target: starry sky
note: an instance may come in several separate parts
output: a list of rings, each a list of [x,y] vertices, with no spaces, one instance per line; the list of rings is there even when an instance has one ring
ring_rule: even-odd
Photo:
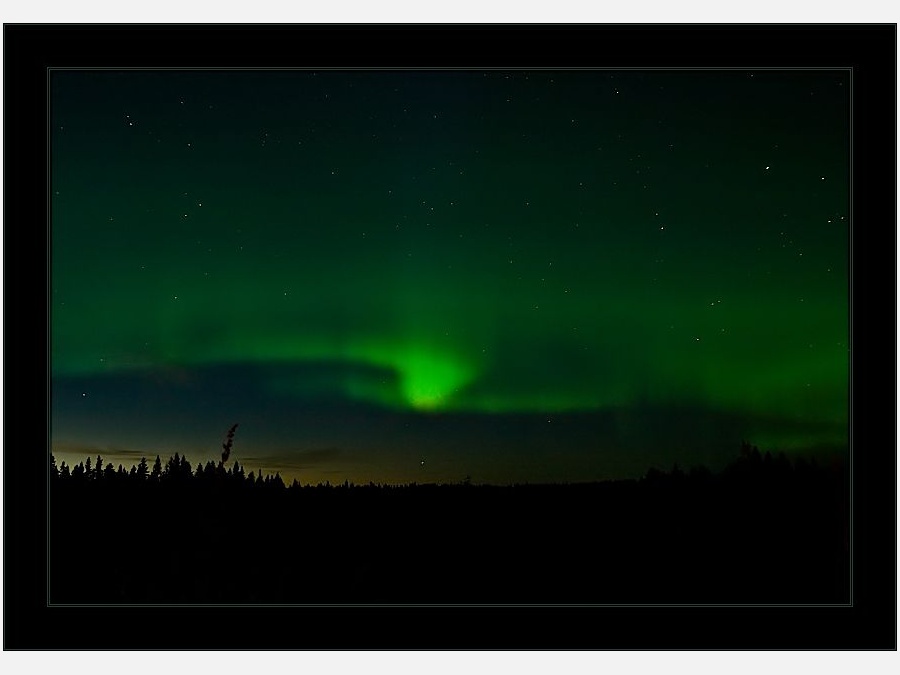
[[[239,422],[231,457],[246,467],[309,483],[326,482],[569,482],[641,476],[650,466],[721,466],[736,456],[742,440],[788,454],[844,451],[848,438],[850,158],[850,72],[831,70],[317,70],[99,71],[57,70],[50,76],[50,272],[51,444],[58,461],[77,462],[89,455],[126,466],[178,452],[194,463],[218,460],[227,429]]]

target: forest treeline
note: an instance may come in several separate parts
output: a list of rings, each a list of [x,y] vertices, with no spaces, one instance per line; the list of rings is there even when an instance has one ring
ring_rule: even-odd
[[[69,481],[73,483],[102,482],[106,484],[159,484],[171,486],[196,484],[298,489],[302,487],[331,488],[389,488],[438,486],[432,483],[387,484],[370,482],[361,486],[349,481],[333,485],[329,482],[302,485],[295,477],[288,487],[278,472],[263,476],[262,471],[248,473],[237,459],[227,467],[224,462],[198,462],[194,469],[188,459],[175,452],[164,464],[158,454],[151,468],[145,456],[128,470],[120,463],[116,468],[110,461],[104,465],[101,454],[94,460],[89,456],[71,468],[63,461],[58,467],[54,455],[50,455],[50,469],[52,482]],[[768,480],[814,479],[824,473],[834,473],[834,469],[824,472],[815,460],[798,457],[792,460],[784,453],[761,452],[758,447],[744,441],[741,445],[740,455],[722,471],[715,474],[703,465],[692,466],[686,472],[676,462],[668,472],[652,467],[637,481],[650,485],[677,484],[684,481],[695,484],[704,484],[714,480],[726,482]],[[471,478],[467,476],[456,483],[440,483],[441,488],[455,485],[471,487]],[[569,487],[591,485],[583,483],[565,484]],[[525,488],[531,484],[516,484],[509,487]],[[606,482],[633,483],[633,479]],[[546,488],[546,484],[539,483],[531,486]]]
[[[49,599],[52,604],[706,604],[843,604],[849,600],[849,489],[844,466],[767,453],[745,442],[735,460],[718,473],[702,467],[649,471],[639,479],[567,484],[475,485],[466,479],[446,484],[285,484],[279,475],[246,474],[239,462],[192,466],[181,457],[140,463],[129,470],[93,459],[72,467],[51,465],[49,560]]]
[[[284,488],[285,484],[279,473],[263,477],[262,472],[246,474],[244,467],[236,460],[227,469],[224,462],[198,463],[195,470],[187,459],[176,453],[163,464],[158,454],[151,468],[144,457],[127,471],[121,463],[117,468],[109,461],[104,467],[102,455],[98,455],[94,461],[89,457],[70,468],[64,461],[57,467],[55,457],[51,454],[50,463],[51,479],[55,481],[59,480],[77,482],[98,482],[136,485],[161,483],[171,485],[197,483],[242,484],[275,488]],[[291,487],[298,487],[299,483],[295,479]]]

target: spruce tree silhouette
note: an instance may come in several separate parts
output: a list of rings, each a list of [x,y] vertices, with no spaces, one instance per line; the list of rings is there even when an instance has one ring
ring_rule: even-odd
[[[159,455],[157,455],[151,474],[151,478],[154,482],[158,482],[162,475],[162,467],[161,460]]]
[[[222,462],[223,466],[227,462],[231,452],[233,444],[234,433],[239,424],[235,423],[228,431],[226,437],[226,441],[222,445],[223,449],[222,456]]]
[[[241,466],[236,459],[231,470],[231,474],[233,479],[237,482],[241,483],[244,479],[244,470],[242,466]]]

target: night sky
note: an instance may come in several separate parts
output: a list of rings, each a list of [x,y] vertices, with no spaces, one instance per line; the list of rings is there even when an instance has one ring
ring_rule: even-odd
[[[494,483],[597,480],[639,476],[652,466],[721,466],[737,456],[742,440],[789,455],[841,451],[848,441],[850,72],[846,71],[541,71],[62,71],[51,73],[51,442],[58,462],[76,463],[89,455],[126,466],[178,452],[194,463],[218,460],[227,429],[238,422],[230,461],[302,482],[455,482]]]

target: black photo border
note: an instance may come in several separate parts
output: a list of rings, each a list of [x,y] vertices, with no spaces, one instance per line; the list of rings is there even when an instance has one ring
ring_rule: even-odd
[[[5,24],[4,29],[4,506],[4,649],[267,649],[333,650],[462,649],[521,650],[896,649],[897,438],[896,433],[896,24],[579,24],[331,25],[193,24]],[[46,596],[46,538],[48,400],[47,341],[47,78],[48,68],[208,67],[615,68],[851,68],[853,96],[852,295],[853,603],[844,607],[49,607]]]

